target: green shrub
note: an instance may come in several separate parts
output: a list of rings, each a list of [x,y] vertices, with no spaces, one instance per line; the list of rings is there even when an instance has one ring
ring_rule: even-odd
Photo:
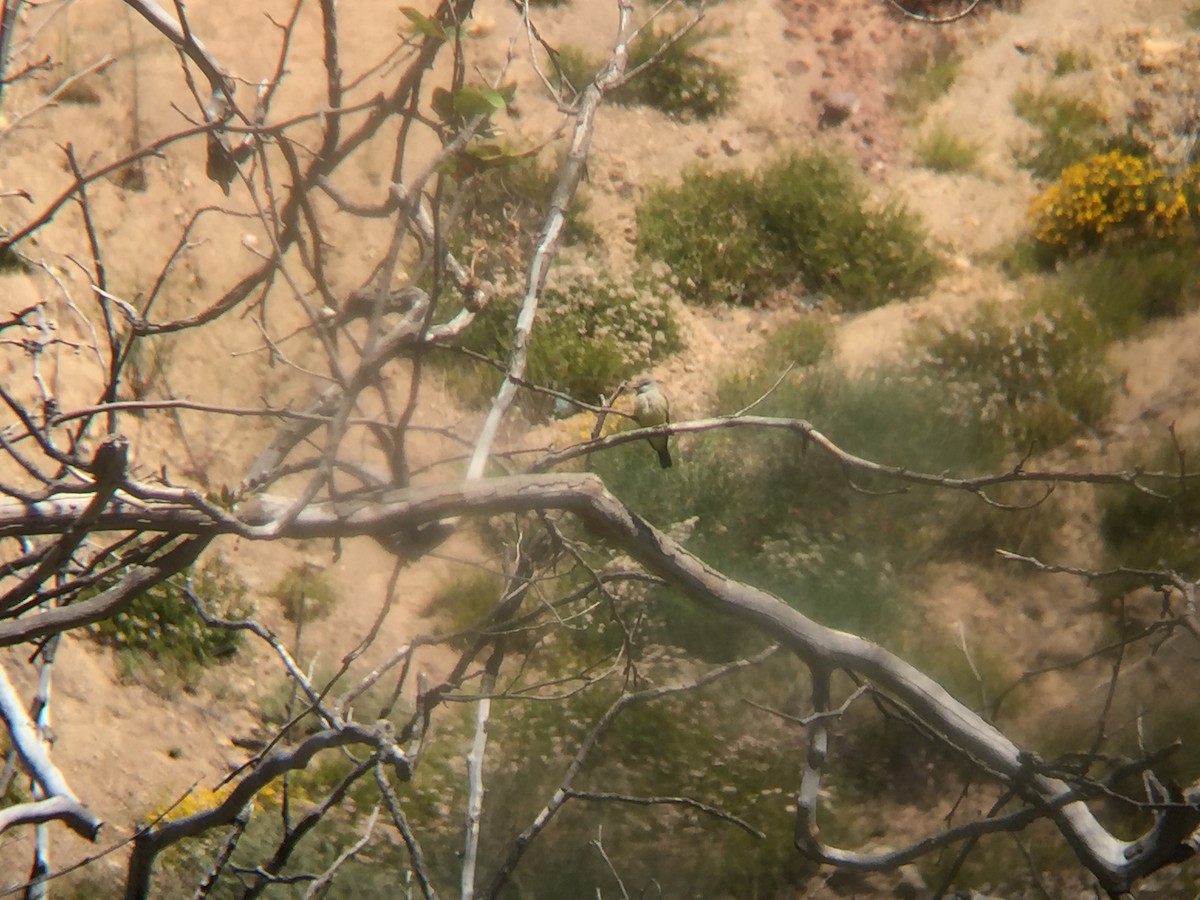
[[[1013,96],[1013,106],[1017,114],[1036,128],[1039,133],[1029,146],[1018,150],[1015,154],[1018,164],[1041,179],[1054,179],[1067,167],[1112,147],[1117,143],[1103,111],[1094,104],[1049,90],[1036,91],[1023,86]]]
[[[822,360],[828,355],[835,340],[834,326],[828,317],[819,313],[810,313],[790,321],[779,323],[768,336],[760,356],[756,360],[764,373],[780,372],[789,365],[804,367],[814,365]]]
[[[694,29],[673,45],[647,69],[613,94],[613,100],[624,105],[642,105],[651,107],[683,119],[707,120],[724,112],[732,105],[737,93],[737,77],[697,52],[695,48],[712,36]],[[637,36],[629,50],[628,72],[650,60],[668,36],[649,28]]]
[[[877,635],[889,634],[900,606],[902,573],[933,558],[960,554],[958,527],[969,514],[947,515],[969,503],[975,521],[1000,518],[970,498],[938,494],[847,469],[791,432],[734,429],[675,440],[677,464],[666,478],[640,446],[621,447],[594,458],[595,469],[618,496],[635,498],[639,513],[663,527],[696,517],[687,547],[723,572],[774,592],[822,623]],[[999,460],[1000,445],[982,422],[958,422],[935,391],[914,391],[903,371],[877,371],[853,378],[826,364],[793,373],[755,407],[755,414],[805,418],[842,447],[885,463],[941,472],[979,471]],[[661,592],[654,598],[659,617],[647,625],[653,637],[713,660],[747,650],[746,640],[726,622],[715,621],[681,596]],[[715,412],[729,413],[762,396],[779,377],[773,372],[727,379],[720,385]],[[982,556],[972,544],[964,552]]]
[[[695,167],[685,172],[679,187],[662,185],[650,191],[637,209],[637,249],[640,256],[665,261],[680,280],[679,291],[685,298],[703,303],[727,301],[752,302],[765,290],[783,280],[777,252],[767,244],[755,210],[757,189],[752,177],[740,172],[716,172],[706,167]]]
[[[647,106],[683,120],[706,120],[727,111],[737,96],[737,77],[698,52],[697,47],[713,35],[694,29],[673,44],[650,67],[609,95],[612,101],[625,106]],[[579,49],[568,45],[558,49],[555,60],[560,70],[575,89],[579,90],[594,79],[602,64],[588,57]],[[650,27],[640,33],[629,47],[627,73],[649,61],[659,50],[669,35]]]
[[[1185,13],[1185,23],[1187,27],[1193,30],[1200,30],[1200,5],[1193,5]]]
[[[582,49],[574,45],[564,44],[556,49],[552,61],[558,72],[575,91],[580,91],[595,78],[602,64],[598,60],[588,56]]]
[[[949,91],[956,79],[961,66],[961,59],[953,43],[945,39],[938,39],[926,47],[915,49],[906,55],[897,73],[896,85],[891,98],[891,105],[900,112],[909,115],[914,115]]]
[[[1095,315],[1102,328],[1115,339],[1128,337],[1147,321],[1165,317],[1179,316],[1195,307],[1200,296],[1200,269],[1194,263],[1195,246],[1170,241],[1147,241],[1128,243],[1066,264],[1059,277],[1064,292],[1079,297]]]
[[[457,253],[466,255],[472,262],[472,269],[479,278],[488,278],[520,268],[536,243],[557,181],[556,168],[542,166],[535,157],[527,157],[486,170],[462,182],[456,202],[461,210],[449,242]],[[596,240],[595,229],[587,219],[588,201],[582,193],[577,192],[567,212],[561,239],[565,245],[582,244]]]
[[[680,339],[669,307],[672,290],[662,271],[638,270],[626,276],[616,276],[592,263],[562,261],[551,271],[544,290],[528,356],[526,379],[593,403],[602,394],[611,395],[620,382],[677,350]],[[463,336],[461,346],[503,363],[507,361],[513,324],[521,296],[519,286],[500,280],[494,287],[491,300]],[[492,367],[472,368],[458,361],[447,372],[448,383],[464,401],[476,405],[489,397],[499,383],[500,373]],[[528,394],[521,402],[526,410],[535,415],[548,415],[553,401],[545,395]]]
[[[1179,450],[1171,439],[1165,437],[1146,453],[1128,461],[1129,467],[1140,466],[1149,471],[1163,471],[1177,474],[1170,478],[1146,483],[1159,496],[1122,487],[1105,487],[1097,491],[1096,498],[1104,547],[1104,565],[1153,570],[1172,570],[1190,580],[1200,578],[1200,552],[1197,548],[1195,536],[1200,524],[1200,480],[1179,478],[1180,474],[1193,474],[1189,466],[1180,473]],[[1144,583],[1139,579],[1113,578],[1097,585],[1111,597]],[[1185,442],[1184,460],[1192,459]]]
[[[296,622],[302,617],[308,622],[328,615],[337,603],[337,594],[326,576],[317,566],[307,563],[301,563],[289,568],[272,591],[272,595],[281,605],[284,615],[289,621]]]
[[[447,631],[460,632],[481,622],[496,606],[500,598],[503,585],[502,580],[496,573],[473,570],[440,586],[422,612],[427,617],[436,617]]]
[[[794,742],[797,731],[743,702],[747,696],[775,709],[801,693],[806,679],[794,662],[782,658],[685,696],[629,708],[617,721],[589,760],[584,777],[589,785],[621,785],[621,792],[633,796],[689,795],[735,813],[773,836],[791,833],[788,756],[778,749]],[[816,869],[784,840],[756,840],[737,829],[686,809],[579,802],[569,803],[529,851],[518,875],[522,895],[542,897],[578,897],[591,886],[611,885],[611,873],[590,844],[600,832],[608,857],[619,862],[622,878],[634,897],[791,896]],[[565,704],[519,703],[493,709],[491,757],[496,767],[489,780],[492,818],[485,816],[481,855],[485,861],[498,857],[533,817],[557,784],[570,752],[617,694],[612,682],[603,682],[573,695]],[[710,850],[699,856],[689,850],[693,843],[668,840],[668,836],[692,835]],[[662,673],[662,683],[678,681],[680,676]]]
[[[1092,61],[1090,55],[1085,51],[1078,51],[1073,48],[1064,48],[1055,53],[1053,73],[1055,77],[1063,77],[1074,72],[1086,70],[1092,68]]]
[[[945,391],[947,408],[965,424],[983,423],[1020,452],[1034,446],[1045,449],[1059,445],[1082,429],[1094,426],[1109,409],[1116,381],[1105,361],[1106,338],[1095,315],[1079,302],[1056,302],[1050,299],[1008,313],[996,304],[984,304],[965,323],[936,325],[918,337],[916,376],[920,390]]]
[[[978,143],[967,139],[948,129],[943,123],[926,132],[917,148],[917,159],[922,166],[938,172],[969,172],[976,166],[981,149]]]
[[[32,272],[33,268],[22,255],[11,246],[0,247],[0,273],[16,272],[25,273]],[[9,234],[8,230],[0,226],[0,239],[8,238]]]
[[[686,298],[704,303],[719,301],[754,302],[767,290],[802,282],[808,290],[831,293],[846,309],[861,310],[917,294],[933,282],[940,264],[926,245],[926,233],[915,216],[896,204],[874,204],[844,164],[818,152],[792,155],[767,166],[751,177],[739,172],[718,173],[702,167],[685,172],[680,186],[660,186],[650,191],[637,211],[639,255],[666,262],[680,280],[680,290]]]
[[[235,654],[243,642],[242,632],[209,627],[205,625],[181,590],[170,582],[163,582],[142,593],[124,611],[91,626],[92,633],[100,642],[113,648],[123,658],[125,666],[131,670],[140,667],[145,656],[153,659],[172,674],[183,675],[199,666],[210,664]],[[241,619],[250,614],[252,608],[247,599],[248,586],[220,556],[214,556],[191,570],[192,588],[210,612],[225,618]]]
[[[938,261],[926,246],[927,235],[917,216],[895,203],[874,204],[844,163],[819,153],[792,155],[761,170],[756,181],[755,209],[764,237],[809,289],[831,292],[847,310],[871,309],[894,299],[906,299],[926,289],[940,271]]]

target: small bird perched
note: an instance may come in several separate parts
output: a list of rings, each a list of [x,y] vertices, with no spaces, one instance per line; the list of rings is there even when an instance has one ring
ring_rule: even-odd
[[[650,427],[670,423],[669,402],[651,375],[643,375],[636,380],[633,385],[635,392],[633,415],[638,424],[644,427]],[[665,469],[672,466],[672,460],[669,450],[667,434],[653,435],[647,439],[658,455],[661,467]]]

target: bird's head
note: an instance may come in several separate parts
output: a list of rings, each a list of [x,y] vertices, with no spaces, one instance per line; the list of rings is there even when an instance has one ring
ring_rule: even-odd
[[[640,394],[653,389],[657,386],[653,377],[647,374],[639,376],[633,383],[632,387],[635,392]]]

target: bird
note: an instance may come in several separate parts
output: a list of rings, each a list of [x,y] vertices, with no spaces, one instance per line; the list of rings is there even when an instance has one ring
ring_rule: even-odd
[[[669,402],[651,375],[643,375],[634,382],[633,387],[635,393],[633,415],[638,424],[644,427],[651,427],[670,423]],[[668,444],[668,434],[659,434],[646,438],[658,455],[661,467],[665,469],[673,466]]]

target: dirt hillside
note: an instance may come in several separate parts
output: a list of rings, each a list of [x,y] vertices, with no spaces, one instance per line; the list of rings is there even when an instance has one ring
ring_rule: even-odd
[[[898,350],[914,321],[963,313],[981,300],[1017,301],[1024,289],[1000,271],[998,253],[1021,233],[1036,185],[1013,161],[1013,149],[1030,130],[1013,112],[1011,98],[1019,86],[1049,81],[1060,49],[1087,50],[1093,65],[1073,78],[1071,88],[1121,108],[1131,92],[1151,89],[1128,53],[1148,40],[1186,40],[1183,0],[1025,0],[945,30],[965,58],[954,86],[914,120],[889,106],[899,65],[911,48],[934,39],[928,27],[901,20],[886,4],[852,0],[724,0],[706,13],[707,51],[738,72],[742,85],[736,108],[713,122],[679,123],[649,109],[611,108],[601,113],[586,187],[593,220],[617,266],[630,258],[635,204],[647,186],[697,162],[750,168],[789,149],[821,140],[852,155],[879,196],[898,196],[923,216],[952,265],[928,296],[839,321],[838,353],[851,368],[864,368]],[[206,675],[200,684],[156,686],[153,672],[120,679],[112,655],[83,636],[69,636],[58,653],[54,710],[55,754],[79,794],[109,823],[107,842],[128,835],[134,822],[198,782],[209,785],[245,756],[231,741],[254,731],[261,700],[278,686],[261,649]],[[55,146],[71,143],[81,164],[96,165],[151,135],[182,125],[177,110],[178,61],[153,32],[113,0],[71,7],[39,32],[34,47],[80,69],[107,52],[116,60],[85,81],[96,102],[60,105],[18,120],[66,70],[45,74],[6,92],[0,162],[0,190],[26,190],[39,206],[61,190],[68,177]],[[1080,442],[1070,462],[1080,466],[1119,464],[1129,449],[1173,423],[1200,430],[1199,314],[1158,326],[1114,351],[1113,360],[1126,370],[1125,391],[1102,432]],[[932,572],[925,614],[931,622],[968,622],[976,639],[1040,647],[1041,659],[1058,659],[1094,642],[1096,634],[1077,614],[1092,601],[1083,587],[999,579],[981,585],[959,567]],[[93,201],[111,254],[113,282],[131,295],[145,289],[164,256],[162,221],[177,221],[185,209],[221,201],[197,148],[185,147],[148,162],[146,192],[97,191]],[[335,664],[375,615],[389,575],[391,557],[376,548],[354,544],[336,561],[327,546],[289,548],[228,542],[220,551],[244,576],[269,621],[286,626],[266,595],[297,560],[325,567],[343,602],[337,619],[317,623],[304,638],[323,664]],[[687,349],[656,373],[682,401],[677,418],[705,412],[716,380],[728,366],[754,352],[779,318],[798,314],[788,307],[769,309],[678,310]],[[212,367],[213,344],[180,342],[164,374],[175,394],[234,404],[304,396],[309,389],[238,355],[259,343],[246,331],[213,333],[224,364]],[[239,424],[211,429],[185,419],[131,433],[135,464],[157,460],[157,447],[170,446],[174,471],[203,490],[234,482],[265,436],[264,429]],[[239,61],[247,82],[264,77],[271,61],[258,59],[255,42],[268,12],[281,21],[288,4],[214,1],[188,6],[193,28],[220,58]],[[456,562],[479,552],[463,539],[418,568],[375,653],[383,655],[430,626],[422,609]],[[201,230],[179,266],[186,287],[167,302],[198,305],[227,258],[261,251],[248,236]],[[540,15],[544,36],[599,52],[612,40],[616,4],[576,0]],[[984,147],[975,174],[937,174],[915,165],[914,144],[933,123],[947,123]],[[344,45],[369,46],[372,33],[403,26],[396,2],[358,0],[341,6]],[[490,49],[482,64],[501,64],[517,23],[507,3],[481,3],[477,38]],[[316,107],[322,86],[316,68],[288,80],[275,116]],[[4,276],[1,289],[10,309],[29,304],[48,288],[45,277]],[[838,91],[857,98],[855,114],[836,129],[818,130],[823,100]],[[348,244],[344,278],[387,237],[383,228]],[[1048,709],[1075,703],[1077,689],[1050,678],[1038,688]],[[354,186],[376,183],[389,161],[368,156],[354,160]],[[551,113],[538,111],[513,124],[532,142],[554,126]],[[22,221],[33,206],[17,195],[0,196],[0,223]],[[87,385],[72,386],[73,361],[56,360],[65,402],[84,400]],[[301,28],[294,53],[320,55],[315,28]],[[521,90],[537,90],[533,70],[518,60],[511,71]],[[26,690],[35,675],[19,655],[4,657]],[[61,275],[81,298],[87,283],[60,257]],[[54,858],[62,862],[86,851],[65,834]],[[78,213],[69,207],[60,214],[65,235]],[[57,247],[86,259],[86,246]],[[119,853],[102,864],[120,866]]]

